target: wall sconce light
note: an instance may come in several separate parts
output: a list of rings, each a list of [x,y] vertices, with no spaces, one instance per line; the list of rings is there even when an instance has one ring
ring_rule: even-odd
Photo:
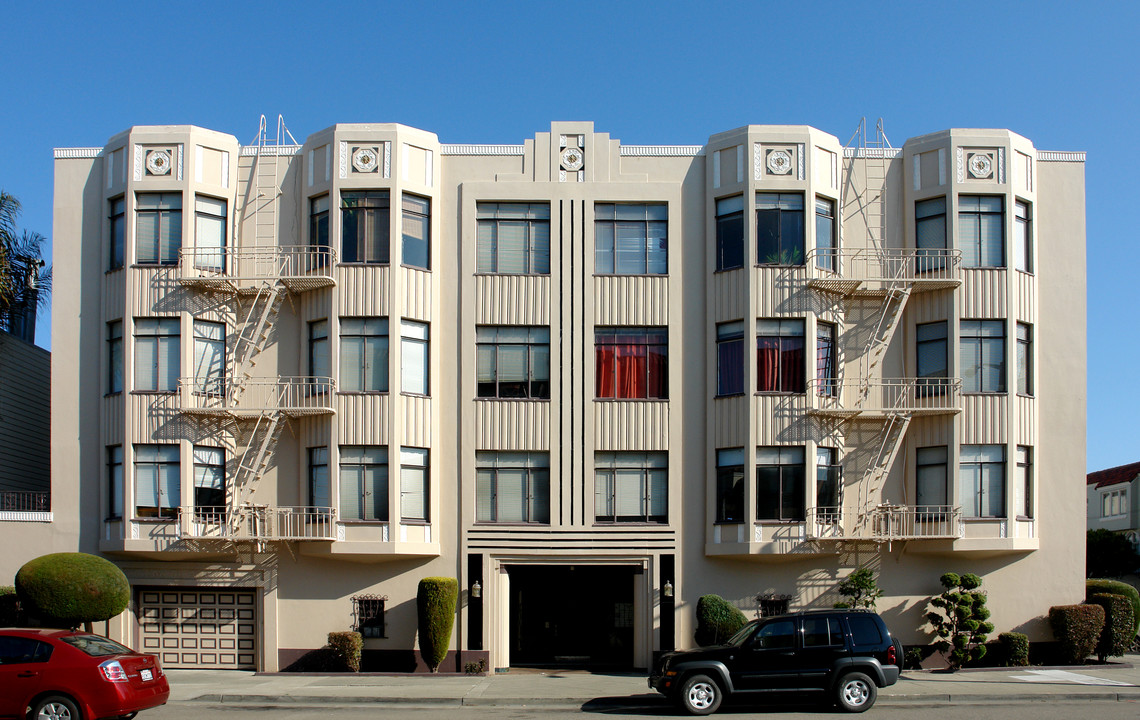
[[[672,598],[674,594],[674,588],[672,582],[667,580],[664,585],[662,591],[663,596],[667,598]]]
[[[481,598],[482,587],[480,582],[477,580],[471,585],[470,592],[470,596],[473,598]]]

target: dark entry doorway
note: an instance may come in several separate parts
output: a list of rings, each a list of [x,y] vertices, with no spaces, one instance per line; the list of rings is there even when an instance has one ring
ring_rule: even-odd
[[[512,666],[579,667],[614,669],[631,669],[634,664],[634,579],[636,568],[628,566],[568,565],[515,565],[507,567],[510,577],[510,661]]]

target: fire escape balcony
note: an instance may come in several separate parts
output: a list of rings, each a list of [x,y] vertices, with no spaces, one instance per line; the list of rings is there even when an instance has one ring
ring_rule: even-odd
[[[243,294],[256,292],[268,282],[283,284],[290,293],[301,293],[335,285],[334,270],[336,263],[335,249],[325,246],[285,246],[281,247],[235,248],[183,248],[177,271],[177,280],[183,285],[206,290]]]
[[[179,378],[180,411],[188,414],[254,420],[270,413],[277,413],[289,417],[335,414],[334,402],[335,380],[327,377],[297,376],[298,377],[250,378],[239,381],[232,378]]]
[[[918,378],[855,379],[817,378],[809,381],[807,394],[809,414],[836,418],[865,417],[884,417],[902,414],[913,416],[955,414],[961,411],[961,380],[957,378],[926,377]]]
[[[956,539],[962,537],[963,529],[961,507],[946,505],[909,506],[884,504],[872,508],[855,518],[854,527],[845,524],[846,516],[842,507],[821,507],[809,508],[807,512],[807,534],[811,539],[823,541],[864,540],[883,542],[911,540]]]
[[[920,248],[893,248],[889,249],[857,249],[853,250],[813,249],[807,255],[807,283],[809,287],[844,296],[853,295],[881,295],[897,289],[900,284],[906,285],[914,292],[954,288],[961,284],[960,273],[961,251],[956,249]]]
[[[233,541],[277,541],[336,540],[336,509],[331,507],[304,506],[298,507],[245,505],[237,508],[211,506],[207,507],[180,507],[177,520],[179,536],[184,539],[211,539]]]

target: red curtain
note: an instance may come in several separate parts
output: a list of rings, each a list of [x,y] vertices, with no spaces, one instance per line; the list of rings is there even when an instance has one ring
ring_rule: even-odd
[[[804,392],[805,387],[804,342],[802,337],[781,337],[780,368],[781,381],[780,388],[781,392],[798,393]]]
[[[758,366],[758,391],[763,392],[774,392],[778,390],[779,366],[779,337],[757,337]]]
[[[667,397],[667,349],[664,332],[651,331],[638,333],[625,332],[603,335],[599,333],[596,342],[595,356],[596,372],[596,398],[627,398],[638,399]]]

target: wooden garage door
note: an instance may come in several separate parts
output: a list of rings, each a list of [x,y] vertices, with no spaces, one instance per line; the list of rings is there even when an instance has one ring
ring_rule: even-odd
[[[139,590],[138,603],[142,651],[159,655],[164,668],[190,668],[255,669],[257,633],[254,591],[155,588]]]

